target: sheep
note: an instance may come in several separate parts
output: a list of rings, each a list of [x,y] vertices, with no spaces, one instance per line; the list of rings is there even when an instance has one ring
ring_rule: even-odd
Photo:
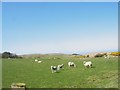
[[[104,58],[108,58],[105,56],[104,54]]]
[[[57,70],[63,69],[64,64],[59,65],[57,66]]]
[[[90,68],[88,67],[92,67],[92,62],[90,61],[86,62],[85,60],[83,63],[85,67]]]
[[[35,63],[36,62],[39,60],[35,59]]]
[[[104,55],[104,58],[109,59],[110,59],[109,55]]]
[[[51,69],[52,73],[57,72],[57,66],[51,66]]]
[[[73,62],[68,62],[68,66],[70,67],[73,66],[71,67],[76,67],[75,63]]]
[[[38,63],[41,63],[43,61],[38,61]]]

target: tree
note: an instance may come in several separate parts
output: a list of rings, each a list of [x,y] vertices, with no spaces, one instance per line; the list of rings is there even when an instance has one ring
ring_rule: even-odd
[[[80,54],[74,53],[71,55],[78,55]]]
[[[3,52],[2,54],[2,58],[22,58],[17,55],[9,52]]]
[[[85,56],[88,57],[89,57],[89,55]]]
[[[10,58],[10,52],[5,52],[3,53],[2,54],[2,58]]]

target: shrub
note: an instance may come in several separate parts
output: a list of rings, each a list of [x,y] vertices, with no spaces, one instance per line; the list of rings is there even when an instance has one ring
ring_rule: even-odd
[[[78,55],[80,54],[74,53],[71,55]]]
[[[103,57],[105,55],[103,54],[96,54],[95,57]]]
[[[23,58],[18,56],[18,55],[8,52],[3,52],[2,54],[2,58]]]
[[[89,57],[89,55],[85,56],[88,57]]]
[[[120,56],[120,52],[112,52],[111,55],[116,56]]]
[[[85,56],[83,55],[79,55],[81,56],[73,56],[76,58],[85,58]]]

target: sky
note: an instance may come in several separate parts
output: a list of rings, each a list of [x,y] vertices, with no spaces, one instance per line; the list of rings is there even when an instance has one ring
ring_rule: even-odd
[[[119,0],[0,0],[3,2],[119,2]]]
[[[19,54],[23,54],[42,53],[84,53],[88,52],[107,51],[113,51],[118,49],[118,6],[117,2],[35,2],[15,2],[4,2],[2,5],[2,51],[8,51]]]

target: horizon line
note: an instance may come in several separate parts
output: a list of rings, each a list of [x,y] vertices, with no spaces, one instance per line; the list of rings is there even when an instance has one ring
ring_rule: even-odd
[[[17,55],[24,55],[37,54],[44,54],[42,55],[47,54],[74,54],[74,53],[82,55],[92,53],[105,52],[120,52],[119,50],[103,50],[105,51],[101,50],[102,51],[97,50],[99,51],[92,51],[86,52],[88,51],[84,52],[83,51],[79,52],[75,51],[77,52],[50,52],[46,53],[48,52],[44,53],[39,53],[41,52],[37,53],[22,53],[24,54],[20,53],[22,54],[18,53],[14,53],[10,51],[4,51],[1,53],[5,52],[9,52]]]

